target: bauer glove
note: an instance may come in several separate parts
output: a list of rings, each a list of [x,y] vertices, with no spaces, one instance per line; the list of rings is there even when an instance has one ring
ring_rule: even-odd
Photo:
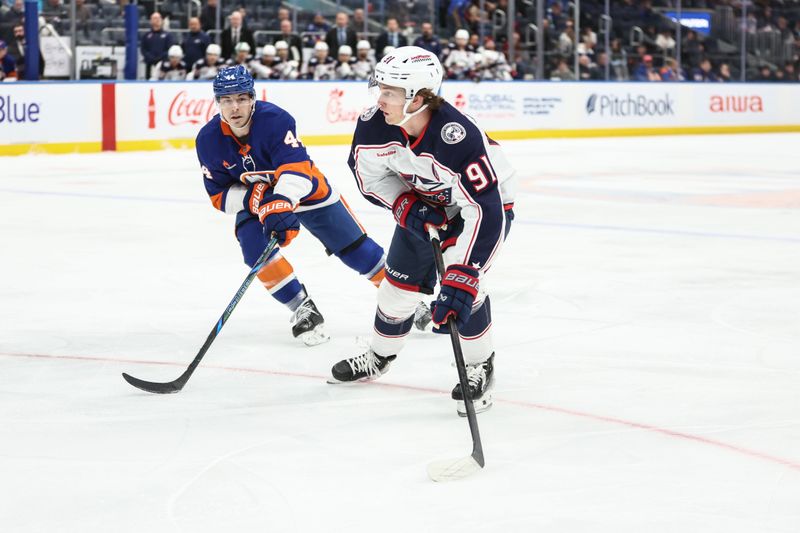
[[[446,323],[449,316],[453,316],[459,331],[468,323],[471,313],[472,307],[479,289],[478,270],[469,266],[460,264],[454,264],[447,267],[441,282],[440,292],[434,303],[432,311],[432,319],[434,323],[441,326]]]
[[[439,228],[447,222],[446,214],[442,209],[428,204],[423,201],[415,194],[410,191],[399,196],[395,201],[392,208],[397,224],[409,231],[415,236],[425,241],[429,241],[428,231],[428,227],[432,227]]]
[[[265,197],[257,211],[258,218],[264,225],[264,234],[269,239],[274,235],[277,239],[279,246],[287,246],[298,235],[300,228],[299,220],[294,212],[294,208],[290,200],[284,196],[277,194],[270,194]]]

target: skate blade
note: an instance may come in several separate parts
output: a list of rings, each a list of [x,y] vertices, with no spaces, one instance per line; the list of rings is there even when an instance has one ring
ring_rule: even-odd
[[[330,336],[325,331],[321,324],[312,330],[300,334],[297,338],[301,340],[306,346],[314,346],[322,344],[330,340]]]
[[[485,397],[480,400],[472,402],[476,413],[479,414],[488,410],[493,406],[493,402],[491,397],[487,398]],[[466,417],[467,413],[464,401],[457,401],[457,412],[460,417]]]

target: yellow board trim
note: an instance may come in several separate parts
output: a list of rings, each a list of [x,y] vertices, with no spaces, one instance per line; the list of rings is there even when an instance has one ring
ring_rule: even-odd
[[[489,131],[487,135],[496,140],[514,140],[560,138],[580,138],[603,137],[672,135],[727,134],[800,132],[800,125],[772,125],[762,126],[707,126],[685,127],[621,128],[524,130]],[[0,156],[19,155],[34,153],[46,153],[55,154],[100,152],[103,148],[101,142],[78,142],[76,143],[53,143],[0,145]],[[194,139],[189,138],[181,139],[124,141],[117,141],[117,151],[149,151],[169,149],[194,149]],[[336,134],[334,135],[306,135],[302,138],[304,143],[310,146],[335,145],[351,144],[353,134]]]
[[[6,145],[0,145],[0,156],[13,156],[42,153],[55,154],[82,153],[90,153],[102,151],[102,142],[71,142],[69,143],[16,144]]]

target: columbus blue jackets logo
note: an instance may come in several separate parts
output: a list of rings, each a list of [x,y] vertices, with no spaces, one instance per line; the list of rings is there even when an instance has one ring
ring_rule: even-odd
[[[441,136],[444,142],[448,144],[456,144],[463,140],[466,136],[466,131],[464,127],[457,122],[449,122],[442,127]]]
[[[360,119],[364,121],[368,121],[374,116],[378,109],[378,106],[373,106],[369,108],[365,110],[364,110],[360,116]]]

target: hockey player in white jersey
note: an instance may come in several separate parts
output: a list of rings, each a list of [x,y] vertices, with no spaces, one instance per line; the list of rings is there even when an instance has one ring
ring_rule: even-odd
[[[386,276],[380,286],[371,342],[367,352],[342,360],[332,367],[334,383],[373,379],[385,373],[401,349],[413,323],[414,311],[420,294],[433,294],[437,278],[432,248],[427,231],[429,227],[439,228],[446,269],[433,309],[433,320],[442,332],[449,316],[453,316],[459,330],[469,383],[469,394],[478,412],[490,408],[494,358],[490,301],[485,286],[485,276],[497,257],[513,220],[515,174],[499,147],[471,119],[438,96],[444,71],[437,57],[425,49],[411,46],[400,47],[377,63],[370,85],[377,96],[377,105],[360,115],[348,161],[363,197],[392,211],[397,224],[387,257]],[[458,384],[451,393],[460,414],[465,415],[462,390]]]

